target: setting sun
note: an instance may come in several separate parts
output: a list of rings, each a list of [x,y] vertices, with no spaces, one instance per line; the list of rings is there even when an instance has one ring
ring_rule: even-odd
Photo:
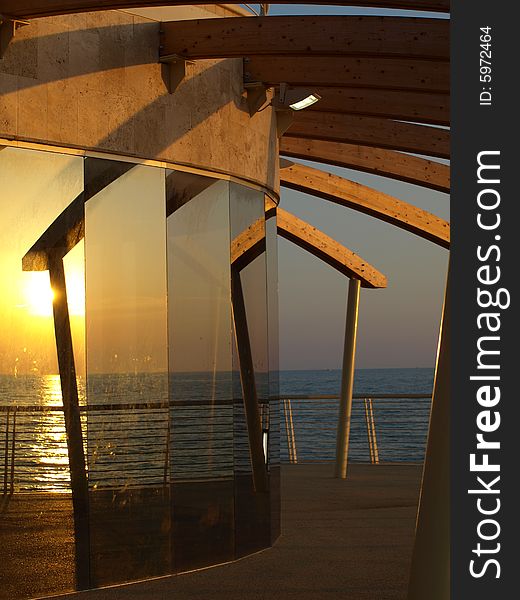
[[[54,294],[50,284],[49,275],[48,271],[42,272],[30,272],[26,273],[24,288],[25,305],[29,313],[34,316],[45,317],[52,317],[53,313],[53,309],[52,305]],[[66,273],[67,293],[69,312],[70,316],[84,316],[85,312],[85,287],[83,275],[79,270]]]
[[[28,310],[32,315],[44,317],[49,317],[53,315],[52,304],[54,294],[50,284],[48,270],[41,272],[29,272],[25,274],[25,279],[24,292],[26,305]]]

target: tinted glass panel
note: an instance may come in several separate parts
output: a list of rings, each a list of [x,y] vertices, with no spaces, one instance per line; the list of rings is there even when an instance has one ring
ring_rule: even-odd
[[[35,252],[22,266],[22,259],[65,209],[83,191],[83,162],[82,158],[18,149],[0,147],[0,286],[0,489],[0,528],[3,534],[0,549],[0,599],[26,598],[73,590],[76,584],[74,519],[61,384],[58,369],[49,271],[41,255]],[[66,265],[67,284],[82,279],[82,251],[71,253]],[[81,339],[83,325],[82,306],[70,306],[74,291],[70,288],[69,309],[74,338]],[[52,237],[46,240],[46,247],[52,247],[58,240]],[[79,371],[85,366],[80,352],[77,357]],[[83,396],[83,386],[80,380],[78,386],[80,401]],[[61,248],[59,262],[63,266],[61,258],[66,251]],[[70,327],[67,321],[64,328],[70,336]],[[69,381],[76,388],[75,378]]]
[[[235,495],[236,517],[236,553],[240,556],[268,545],[270,541],[269,510],[268,454],[269,400],[266,273],[264,194],[232,183],[230,198],[232,281],[232,294],[235,340],[234,378],[240,381],[234,387],[239,393],[235,403]]]
[[[113,171],[106,170],[102,164],[90,169],[94,176],[85,184],[99,190],[85,205],[86,262],[88,443],[91,563],[91,582],[94,586],[165,574],[171,569],[169,525],[167,365],[166,256],[165,190],[164,170],[140,165],[129,169],[113,162]]]
[[[233,557],[233,418],[231,364],[231,327],[229,237],[229,183],[191,176],[189,183],[182,178],[177,179],[178,200],[169,204],[168,231],[168,255],[170,410],[170,455],[173,506],[173,539],[176,571],[229,560]]]
[[[278,318],[278,246],[276,215],[274,210],[268,206],[266,213],[266,221],[265,225],[266,237],[266,252],[268,327],[269,364],[269,401],[268,454],[270,485],[271,515],[271,541],[274,542],[280,534],[280,414],[279,391],[279,341]]]

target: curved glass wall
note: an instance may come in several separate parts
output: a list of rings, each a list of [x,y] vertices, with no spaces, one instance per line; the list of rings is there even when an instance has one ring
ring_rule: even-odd
[[[0,148],[0,265],[4,291],[0,296],[0,484],[2,497],[0,563],[0,599],[28,598],[173,573],[230,560],[270,545],[279,534],[279,422],[277,393],[276,222],[265,217],[263,193],[234,183],[163,168],[11,148]]]

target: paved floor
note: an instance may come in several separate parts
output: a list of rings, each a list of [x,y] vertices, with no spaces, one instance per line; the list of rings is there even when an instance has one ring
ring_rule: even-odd
[[[196,572],[111,588],[61,596],[61,600],[285,600],[405,600],[421,471],[417,465],[352,465],[348,481],[333,480],[331,467],[324,465],[298,465],[284,467],[282,479],[282,536],[273,548],[233,563]]]

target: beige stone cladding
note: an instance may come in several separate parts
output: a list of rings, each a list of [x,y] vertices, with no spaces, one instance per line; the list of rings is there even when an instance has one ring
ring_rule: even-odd
[[[226,173],[273,189],[277,189],[278,153],[275,118],[270,108],[250,118],[243,88],[241,59],[207,60],[187,64],[187,75],[173,94],[168,91],[168,66],[158,64],[160,22],[125,11],[107,11],[37,19],[19,29],[0,62],[0,138],[10,139],[107,152],[145,159],[154,159]]]

